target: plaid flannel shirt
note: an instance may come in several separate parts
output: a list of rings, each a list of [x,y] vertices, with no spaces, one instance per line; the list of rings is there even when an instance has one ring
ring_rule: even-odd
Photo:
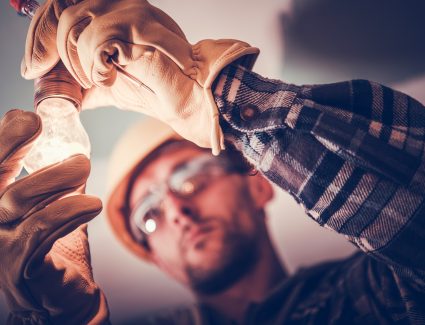
[[[362,309],[370,310],[356,320],[376,320],[381,319],[371,310],[378,307],[362,306],[361,301],[371,301],[368,296],[374,296],[388,321],[425,324],[425,165],[424,161],[425,135],[425,109],[422,104],[408,96],[384,86],[365,80],[356,80],[324,85],[295,86],[276,80],[267,79],[236,65],[231,65],[222,72],[215,85],[214,95],[221,114],[221,125],[226,139],[239,149],[250,162],[270,180],[289,193],[303,206],[307,214],[320,225],[342,234],[367,254],[356,259],[342,268],[346,274],[356,268],[353,264],[361,258],[369,273],[378,272],[377,279],[368,274],[362,284],[356,278],[343,275],[333,281],[358,281],[357,292],[350,299],[357,302],[350,312],[356,309],[361,315]],[[355,287],[340,283],[328,289]],[[362,290],[363,285],[371,288]]]
[[[280,81],[263,78],[239,66],[231,66],[223,70],[215,85],[214,95],[221,114],[221,125],[226,139],[242,152],[248,160],[269,179],[288,192],[305,208],[306,213],[320,225],[343,234],[363,251],[340,261],[328,262],[300,270],[277,285],[263,301],[251,304],[245,314],[243,324],[425,324],[425,237],[424,180],[425,108],[412,98],[381,85],[363,80],[358,80],[325,85],[301,86],[289,85]],[[141,324],[235,324],[231,320],[205,305],[160,312],[137,320]]]

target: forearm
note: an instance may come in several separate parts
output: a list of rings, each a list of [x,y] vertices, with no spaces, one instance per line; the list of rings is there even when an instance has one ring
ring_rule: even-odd
[[[230,67],[223,72],[216,86],[215,98],[221,112],[222,126],[226,139],[234,144],[265,176],[290,193],[303,205],[308,215],[321,225],[345,235],[364,251],[387,262],[421,272],[425,269],[425,257],[420,248],[425,244],[424,213],[420,212],[424,204],[424,164],[422,156],[424,147],[425,111],[422,105],[405,95],[382,86],[364,81],[354,81],[322,86],[294,86],[275,80],[269,80],[247,71]]]

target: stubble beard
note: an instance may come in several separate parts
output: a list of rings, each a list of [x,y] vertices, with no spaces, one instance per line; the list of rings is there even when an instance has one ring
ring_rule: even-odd
[[[246,234],[232,232],[225,235],[223,246],[225,249],[219,261],[216,266],[207,269],[199,266],[186,265],[186,271],[192,290],[200,294],[207,295],[211,295],[219,293],[230,287],[245,275],[250,272],[259,259],[259,253],[258,244],[256,239]]]

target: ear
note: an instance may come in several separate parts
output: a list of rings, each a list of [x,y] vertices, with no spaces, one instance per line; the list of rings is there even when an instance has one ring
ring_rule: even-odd
[[[252,200],[256,208],[263,209],[268,202],[273,198],[274,192],[272,186],[268,180],[264,176],[259,173],[255,175],[251,176],[247,176],[248,185]]]

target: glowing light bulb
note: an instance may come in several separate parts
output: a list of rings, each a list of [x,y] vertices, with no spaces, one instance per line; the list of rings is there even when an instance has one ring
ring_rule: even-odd
[[[89,138],[85,130],[80,121],[78,111],[72,102],[63,98],[53,97],[42,100],[37,107],[37,114],[41,117],[42,125],[42,132],[27,155],[24,160],[24,166],[28,173],[31,173],[53,163],[59,162],[75,154],[81,153],[86,155],[89,159],[90,155],[90,143]]]

